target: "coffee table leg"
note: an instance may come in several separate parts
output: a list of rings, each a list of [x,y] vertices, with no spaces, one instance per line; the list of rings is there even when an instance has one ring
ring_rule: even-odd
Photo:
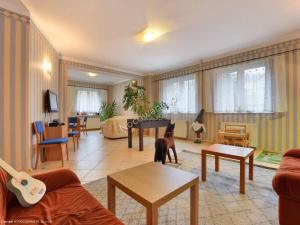
[[[108,200],[108,210],[111,211],[114,215],[115,213],[116,208],[115,205],[115,191],[116,193],[115,188],[115,187],[108,179],[107,184]]]
[[[219,170],[219,156],[216,155],[215,158],[215,171],[218,172]]]
[[[241,159],[240,162],[240,193],[244,194],[245,192],[245,159]]]
[[[148,206],[150,207],[147,207],[147,225],[158,225],[158,208],[152,206]]]
[[[206,181],[206,153],[203,153],[202,151],[201,155],[202,169],[201,173],[202,171],[202,181]]]
[[[249,158],[249,180],[253,180],[253,176],[254,164],[254,154],[252,154]]]
[[[197,183],[191,187],[190,192],[190,225],[198,225],[198,218],[199,208],[198,210],[199,204],[199,180],[197,180]]]

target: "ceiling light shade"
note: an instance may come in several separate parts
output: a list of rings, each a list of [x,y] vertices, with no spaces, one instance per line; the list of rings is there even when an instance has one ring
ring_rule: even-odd
[[[97,76],[97,74],[92,72],[90,72],[87,74],[91,77],[93,77]]]
[[[145,42],[149,42],[153,41],[156,37],[155,33],[152,31],[148,31],[150,32],[146,32],[143,36],[143,38]]]
[[[162,33],[158,32],[159,31],[152,28],[150,28],[152,29],[148,28],[146,29],[142,32],[139,35],[142,40],[142,41],[147,43],[152,41],[158,38],[161,34]]]

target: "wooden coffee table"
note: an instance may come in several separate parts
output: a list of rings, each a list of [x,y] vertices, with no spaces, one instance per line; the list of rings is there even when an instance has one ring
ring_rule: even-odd
[[[117,187],[147,208],[147,225],[158,225],[158,208],[162,205],[186,190],[190,188],[190,225],[198,225],[198,215],[199,193],[199,177],[196,175],[158,163],[151,162],[146,164],[121,171],[107,176],[108,186],[108,208],[114,215],[116,210],[115,201],[115,188]]]
[[[202,163],[202,181],[206,181],[206,156],[207,154],[214,155],[215,157],[215,171],[219,171],[219,157],[221,157],[239,160],[240,162],[240,193],[245,193],[245,162],[248,157],[249,159],[249,180],[253,180],[253,167],[254,153],[254,149],[250,148],[241,147],[228,145],[216,144],[203,148],[201,153]]]

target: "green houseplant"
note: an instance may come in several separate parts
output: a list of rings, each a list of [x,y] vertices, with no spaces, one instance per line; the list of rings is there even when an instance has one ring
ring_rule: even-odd
[[[117,108],[117,104],[114,100],[112,103],[103,102],[101,106],[99,114],[100,120],[100,121],[104,121],[116,115]]]
[[[130,109],[140,117],[142,117],[147,113],[148,107],[148,101],[145,92],[145,88],[142,86],[137,85],[131,86],[130,84],[125,87],[123,99],[123,107],[125,110],[129,110]]]
[[[169,108],[168,105],[164,102],[154,102],[154,103],[151,109],[148,111],[147,116],[148,119],[162,119],[163,117],[163,111],[164,109],[168,109]]]

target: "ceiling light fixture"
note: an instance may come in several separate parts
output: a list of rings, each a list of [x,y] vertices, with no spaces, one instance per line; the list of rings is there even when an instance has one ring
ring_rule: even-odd
[[[98,75],[97,74],[92,72],[88,72],[88,74],[90,77],[94,77]]]
[[[159,37],[161,35],[160,32],[157,31],[153,29],[148,28],[146,29],[142,32],[140,34],[141,39],[145,42],[147,43],[152,41]]]

